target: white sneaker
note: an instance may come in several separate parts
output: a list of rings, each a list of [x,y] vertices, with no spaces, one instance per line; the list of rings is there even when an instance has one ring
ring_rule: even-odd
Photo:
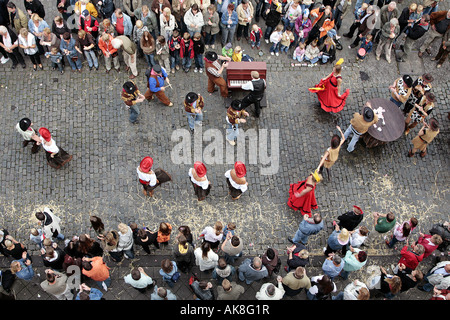
[[[197,67],[196,69],[195,67],[194,72],[197,73],[198,71]]]
[[[201,67],[199,70],[199,73],[203,73],[203,69]]]
[[[266,38],[265,41],[268,45],[269,41],[268,38],[267,40]]]
[[[277,56],[279,56],[279,53],[277,52],[274,54]]]
[[[209,49],[209,45],[205,45],[205,49]]]
[[[233,140],[234,141],[226,139],[230,144],[234,146],[235,144],[236,146],[236,142]]]
[[[214,44],[210,46],[212,47],[210,48],[215,49],[215,45]]]
[[[274,55],[274,52],[271,52],[271,55]]]
[[[106,282],[102,282],[102,286],[105,291],[107,291],[108,288],[107,287],[105,283]]]
[[[1,60],[0,61],[3,65],[4,64],[8,62],[9,60],[9,58],[6,58],[2,56]]]

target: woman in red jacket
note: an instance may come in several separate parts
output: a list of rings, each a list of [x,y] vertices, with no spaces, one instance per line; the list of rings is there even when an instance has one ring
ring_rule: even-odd
[[[425,248],[420,244],[413,244],[411,245],[411,249],[409,251],[409,247],[408,240],[406,240],[406,244],[402,249],[400,253],[401,253],[401,258],[398,263],[400,264],[401,263],[412,270],[415,270],[418,265],[423,259],[424,254],[425,252]]]
[[[443,240],[442,239],[438,234],[430,235],[426,235],[422,233],[419,233],[420,236],[416,244],[420,244],[424,247],[425,251],[423,256],[423,260],[424,259],[430,255],[435,250],[436,250]]]

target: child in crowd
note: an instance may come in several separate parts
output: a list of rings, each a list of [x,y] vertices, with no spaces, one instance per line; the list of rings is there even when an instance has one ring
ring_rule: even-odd
[[[305,51],[304,60],[310,62],[310,66],[314,66],[320,58],[319,55],[320,51],[318,47],[318,39],[315,39],[307,46]]]
[[[236,46],[232,55],[232,61],[237,62],[241,62],[242,60],[242,50],[240,46]]]
[[[294,40],[294,35],[290,26],[289,25],[283,33],[282,36],[280,43],[280,49],[281,53],[285,52],[287,54],[291,44]]]
[[[225,240],[228,233],[231,232],[232,235],[234,235],[236,227],[236,224],[234,222],[230,222],[224,227],[222,233],[223,231],[223,238],[221,239]]]
[[[366,59],[365,58],[372,50],[373,45],[372,40],[373,36],[370,34],[367,35],[361,39],[361,43],[360,48],[357,52],[357,56],[356,61],[362,60]],[[361,53],[365,53],[363,55],[359,54]],[[364,51],[361,51],[361,49],[364,49]]]
[[[284,28],[282,24],[279,24],[275,29],[270,36],[270,39],[269,39],[272,44],[270,48],[270,52],[272,56],[273,55],[279,56],[279,54],[280,42],[282,38],[283,28]]]
[[[251,46],[253,50],[255,47],[255,45],[257,49],[260,49],[260,45],[261,39],[263,36],[262,30],[261,29],[258,25],[254,24],[253,23],[252,30],[250,33],[250,36]]]
[[[143,53],[140,44],[140,40],[144,31],[149,31],[146,25],[145,27],[143,23],[141,20],[137,20],[132,33],[132,39],[137,45],[139,55],[142,55],[143,57]]]
[[[52,65],[52,70],[56,70],[57,67],[61,74],[65,73],[64,72],[62,62],[63,61],[63,57],[62,55],[56,47],[52,47],[50,52],[46,52],[45,55],[46,58],[50,58]]]
[[[194,55],[195,67],[194,72],[198,72],[202,73],[204,68],[204,63],[203,56],[205,49],[205,45],[201,35],[198,31],[197,33],[194,34],[193,41]]]
[[[183,68],[186,73],[189,72],[192,62],[193,57],[194,59],[194,47],[193,49],[194,44],[188,31],[183,34],[183,37],[180,42],[180,57],[182,60],[182,64]]]
[[[233,52],[232,44],[231,43],[227,43],[222,49],[222,55],[226,57],[232,58]]]
[[[369,233],[368,227],[362,226],[357,229],[352,231],[349,231],[350,235],[349,244],[354,248],[358,248],[363,244],[367,237]]]
[[[295,50],[293,54],[293,59],[299,61],[297,62],[302,62],[304,58],[305,53],[305,49],[306,45],[305,43],[300,42],[296,49]]]
[[[156,63],[162,66],[167,70],[169,70],[171,65],[170,64],[170,59],[169,61],[170,53],[168,44],[165,40],[164,36],[159,36],[157,37],[156,46],[155,56],[154,58]]]
[[[35,243],[39,246],[39,249],[41,249],[44,247],[43,242],[44,241],[44,237],[42,229],[31,228],[30,240]]]
[[[176,28],[173,32],[168,44],[169,45],[170,61],[171,66],[170,67],[172,73],[175,73],[175,69],[179,70],[181,63],[180,51],[181,49],[181,41],[182,39],[177,29]]]

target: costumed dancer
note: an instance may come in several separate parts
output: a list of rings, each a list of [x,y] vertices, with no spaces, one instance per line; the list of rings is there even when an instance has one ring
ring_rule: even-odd
[[[340,91],[342,82],[342,78],[341,73],[343,60],[344,59],[340,58],[334,67],[332,73],[326,77],[320,80],[319,84],[312,88],[307,89],[311,92],[316,93],[322,109],[327,112],[331,112],[335,113],[339,112],[344,108],[347,98],[349,94],[350,90],[348,88],[341,96]]]
[[[16,130],[20,133],[24,140],[22,143],[22,146],[25,147],[30,143],[34,144],[33,145],[31,151],[32,155],[38,152],[40,148],[41,140],[32,127],[33,124],[29,118],[23,118],[17,123],[16,128]]]
[[[250,115],[244,109],[243,111],[243,106],[240,100],[233,100],[230,106],[227,110],[227,115],[226,119],[227,123],[227,127],[226,132],[227,132],[226,139],[232,146],[236,145],[236,141],[239,134],[239,127],[238,127],[240,123],[246,123],[245,117],[247,117]]]
[[[427,146],[430,144],[440,131],[439,128],[439,123],[435,118],[431,118],[428,124],[423,121],[423,126],[416,137],[412,140],[413,148],[409,151],[408,156],[411,157],[418,151],[420,151],[420,156],[425,157],[427,153]]]
[[[229,193],[234,201],[235,200],[239,199],[244,192],[248,190],[248,183],[245,178],[246,172],[246,168],[244,162],[238,161],[234,163],[234,168],[227,171],[225,173],[226,180],[229,188]]]
[[[194,92],[189,92],[185,98],[184,105],[185,111],[187,115],[188,123],[191,133],[195,130],[195,125],[201,126],[203,119],[203,115],[202,111],[204,107],[204,100],[201,95]]]
[[[295,211],[300,210],[301,214],[304,215],[312,216],[311,211],[318,208],[317,202],[315,196],[315,192],[316,184],[322,180],[322,176],[316,171],[308,176],[305,180],[297,182],[296,184],[290,184],[288,204],[288,206],[295,210]]]
[[[52,168],[59,169],[71,160],[73,156],[69,154],[60,147],[58,147],[52,137],[50,132],[47,128],[41,127],[38,131],[40,135],[41,143],[43,147],[46,152],[46,158],[48,163]]]
[[[143,187],[143,191],[144,195],[152,197],[154,192],[154,189],[164,183],[172,180],[171,176],[163,170],[159,168],[154,171],[151,170],[153,164],[153,160],[150,156],[145,156],[141,161],[139,165],[136,170],[138,175],[139,181]]]
[[[208,77],[208,84],[207,91],[210,93],[214,93],[216,84],[220,90],[220,95],[225,98],[229,95],[227,83],[222,76],[224,69],[228,66],[228,62],[231,61],[231,58],[223,56],[221,56],[216,53],[212,51],[207,51],[204,58],[205,62],[205,66],[206,74]],[[220,60],[227,61],[222,64],[218,61]]]
[[[173,103],[170,100],[165,93],[165,83],[171,86],[166,70],[158,64],[154,64],[149,74],[146,72],[147,78],[147,89],[144,95],[146,100],[150,101],[154,99],[154,94],[158,99],[158,100],[168,107],[172,107]]]
[[[123,88],[121,94],[121,98],[124,102],[126,106],[129,111],[129,121],[133,124],[138,124],[138,117],[140,113],[139,105],[138,107],[137,103],[144,102],[145,98],[140,92],[138,88],[134,82],[130,80],[124,83]]]
[[[345,138],[344,134],[339,126],[335,126],[339,131],[341,135],[341,137],[335,134],[332,138],[331,141],[331,146],[330,146],[322,157],[317,169],[321,175],[324,167],[327,171],[328,179],[329,181],[331,176],[330,170],[331,172],[331,168],[337,160],[338,158],[340,149],[345,140]]]
[[[195,194],[197,197],[198,201],[202,201],[206,199],[210,192],[211,188],[211,182],[208,180],[206,175],[207,171],[206,167],[201,161],[196,161],[193,168],[190,168],[188,174],[194,189]]]

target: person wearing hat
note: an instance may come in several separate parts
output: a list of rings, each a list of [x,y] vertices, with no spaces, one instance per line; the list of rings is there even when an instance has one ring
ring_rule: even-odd
[[[403,76],[395,80],[394,82],[389,88],[391,95],[390,101],[397,105],[400,108],[407,101],[411,94],[412,90],[413,82],[412,78],[408,75],[403,75]]]
[[[206,167],[201,161],[196,161],[193,168],[190,168],[188,174],[194,189],[195,194],[200,202],[201,201],[205,200],[207,195],[209,195],[211,188],[211,182],[208,180],[206,175],[207,171]]]
[[[289,193],[288,206],[295,210],[295,211],[300,210],[302,215],[307,215],[311,218],[311,210],[314,210],[318,208],[317,202],[315,196],[315,192],[316,184],[322,180],[322,176],[315,170],[313,174],[312,172],[305,180],[297,182],[296,184],[290,184]]]
[[[159,186],[163,183],[172,180],[170,175],[163,170],[158,168],[155,172],[151,170],[153,164],[153,160],[150,156],[146,156],[141,160],[140,164],[136,169],[139,180],[143,187],[143,191],[144,195],[152,197],[154,192],[154,189]]]
[[[40,147],[41,141],[39,137],[40,136],[37,136],[35,131],[32,127],[33,124],[29,118],[23,118],[17,123],[16,127],[16,131],[23,137],[24,141],[22,142],[22,146],[25,147],[30,143],[32,143],[33,144],[31,152],[33,154],[38,152]]]
[[[415,106],[415,104],[418,104],[421,100],[423,96],[426,92],[430,92],[432,89],[432,84],[431,84],[434,80],[433,76],[429,73],[424,73],[423,75],[418,77],[413,83],[412,88],[411,94],[406,102],[403,110],[404,114],[408,114]]]
[[[349,250],[347,251],[343,260],[344,264],[344,266],[339,276],[345,280],[347,280],[350,272],[356,271],[361,269],[367,262],[367,253],[364,251],[360,249],[349,246]]]
[[[251,74],[252,80],[249,81],[243,84],[241,87],[244,90],[248,90],[251,92],[245,96],[242,100],[242,104],[244,109],[254,103],[255,109],[255,117],[259,118],[260,114],[261,107],[260,106],[260,102],[263,98],[266,87],[266,82],[264,79],[260,79],[259,73],[256,71],[252,71]]]
[[[418,123],[422,123],[426,118],[426,117],[430,115],[434,107],[434,103],[436,100],[435,96],[432,92],[428,91],[422,97],[419,102],[415,104],[413,109],[409,113],[405,121],[405,135],[408,135],[411,129],[415,127]]]
[[[411,157],[418,151],[420,151],[420,156],[425,157],[427,153],[427,147],[437,135],[440,132],[439,127],[439,123],[435,118],[431,118],[428,125],[424,120],[423,126],[416,137],[412,139],[413,149],[408,152],[408,156]]]
[[[352,231],[356,229],[356,228],[362,221],[364,216],[363,211],[360,207],[354,205],[351,211],[349,211],[337,217],[338,221],[337,223],[340,228],[344,228],[348,230],[348,231]]]
[[[250,115],[244,109],[243,111],[243,106],[240,100],[233,100],[230,106],[227,110],[227,115],[226,119],[227,123],[227,128],[226,130],[227,134],[226,139],[232,146],[236,145],[236,141],[239,134],[239,126],[238,128],[239,123],[246,123],[245,117],[247,117]]]
[[[345,254],[347,250],[347,244],[349,243],[350,235],[349,231],[347,229],[343,228],[341,229],[338,224],[334,221],[333,222],[334,229],[333,231],[328,238],[327,243],[327,247],[323,248],[325,256],[327,256],[327,257],[332,253],[334,253],[338,251],[342,251],[342,254],[346,255]]]
[[[229,170],[225,172],[226,181],[228,185],[229,190],[229,194],[230,194],[233,200],[239,199],[244,192],[248,190],[248,183],[245,178],[246,172],[246,167],[244,163],[240,161],[234,163],[234,168]]]
[[[124,102],[129,110],[129,121],[133,124],[139,123],[138,122],[137,118],[140,113],[137,103],[142,103],[145,99],[144,95],[142,95],[136,85],[133,81],[128,81],[124,83],[123,88],[121,95],[121,98]]]
[[[46,152],[46,156],[48,164],[53,168],[59,169],[71,160],[73,156],[68,154],[66,151],[56,145],[56,143],[53,139],[49,130],[45,127],[41,127],[38,131],[40,135],[41,144]]]
[[[79,30],[83,30],[87,33],[91,34],[94,38],[96,40],[98,39],[99,33],[99,24],[96,18],[92,17],[87,9],[86,9],[81,13],[80,18],[80,25]]]
[[[185,96],[184,106],[186,114],[187,114],[188,124],[191,132],[193,132],[196,124],[200,126],[202,125],[203,115],[202,111],[204,107],[204,100],[201,95],[194,92],[190,92]]]
[[[339,126],[335,126],[339,131],[341,135],[341,137],[335,134],[332,138],[331,141],[331,146],[327,149],[325,153],[322,157],[317,169],[318,170],[321,175],[324,167],[327,171],[328,176],[328,180],[330,180],[331,174],[330,172],[331,168],[337,160],[339,155],[340,148],[344,142],[345,140],[344,134]]]
[[[350,134],[354,134],[347,148],[347,152],[353,152],[356,144],[361,136],[368,131],[369,128],[374,124],[378,122],[378,116],[373,112],[372,107],[370,102],[366,102],[366,106],[364,107],[362,115],[358,113],[354,113],[353,117],[350,122],[350,125],[344,133],[344,138],[347,140]]]
[[[148,77],[147,89],[144,95],[146,100],[150,101],[154,99],[153,94],[165,105],[171,107],[174,105],[170,100],[165,93],[165,87],[164,85],[166,81],[170,86],[170,82],[166,70],[159,65],[160,64],[155,64],[152,68]]]
[[[228,66],[228,62],[232,60],[230,59],[232,58],[219,55],[212,51],[207,51],[204,57],[206,74],[208,78],[208,82],[207,91],[210,93],[214,93],[216,84],[220,90],[220,95],[225,98],[229,95],[227,83],[222,76],[224,69]],[[219,61],[221,60],[226,62],[222,64]]]

